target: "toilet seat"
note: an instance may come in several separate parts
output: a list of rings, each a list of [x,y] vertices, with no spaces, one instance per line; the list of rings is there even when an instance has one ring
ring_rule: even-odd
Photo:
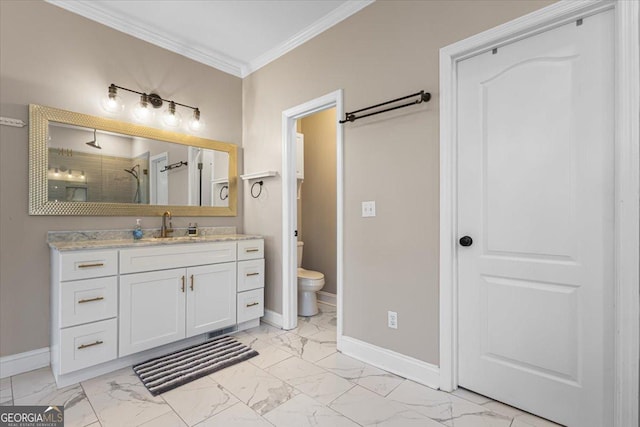
[[[324,274],[321,273],[316,271],[308,270],[307,270],[303,268],[298,268],[297,273],[297,275],[298,279],[317,280],[324,279]]]

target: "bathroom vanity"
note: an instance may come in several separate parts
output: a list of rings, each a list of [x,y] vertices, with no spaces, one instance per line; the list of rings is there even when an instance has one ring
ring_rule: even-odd
[[[130,240],[97,240],[76,242],[51,242],[51,367],[59,387],[80,381],[206,340],[212,334],[231,332],[257,326],[264,313],[264,245],[262,237],[224,234],[195,238],[181,238]]]

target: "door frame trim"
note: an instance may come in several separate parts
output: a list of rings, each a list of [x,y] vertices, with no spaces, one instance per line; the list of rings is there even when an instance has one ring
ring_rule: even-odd
[[[639,294],[640,270],[640,211],[638,203],[640,192],[640,119],[639,23],[640,7],[639,2],[587,0],[582,2],[562,1],[461,41],[440,49],[440,299],[440,389],[451,392],[458,387],[458,342],[457,223],[457,149],[457,98],[456,87],[458,62],[472,56],[539,33],[575,20],[614,8],[615,22],[615,102],[615,213],[614,350],[614,426],[620,427],[639,424],[639,409],[640,301]]]
[[[157,154],[150,157],[149,162],[149,170],[150,174],[149,185],[149,200],[150,204],[157,204],[157,192],[156,183],[155,179],[158,172],[155,163],[159,160],[165,159],[168,164],[168,152],[162,152]]]
[[[286,330],[297,328],[297,239],[294,234],[297,227],[296,178],[296,120],[330,108],[336,108],[336,120],[343,116],[344,111],[343,102],[343,90],[339,89],[286,110],[282,114],[282,139],[283,143],[282,160],[282,201],[283,205],[282,226],[282,328]],[[343,130],[341,125],[337,124],[336,129],[336,216],[336,268],[337,302],[336,306],[337,314],[337,348],[340,349],[342,336],[343,304],[342,298],[343,294],[344,188],[344,155]]]

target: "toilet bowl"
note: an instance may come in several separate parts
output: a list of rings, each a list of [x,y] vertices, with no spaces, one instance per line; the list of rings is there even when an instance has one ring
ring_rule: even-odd
[[[324,276],[322,273],[316,271],[308,270],[301,268],[302,261],[303,247],[304,243],[299,240],[297,248],[297,263],[298,267],[297,272],[298,294],[298,314],[301,316],[312,316],[318,313],[318,309],[316,292],[322,289],[325,283]]]

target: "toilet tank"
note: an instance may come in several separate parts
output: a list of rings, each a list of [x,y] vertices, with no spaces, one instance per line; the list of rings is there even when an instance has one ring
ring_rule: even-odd
[[[303,252],[303,247],[304,243],[302,241],[298,241],[297,244],[297,267],[299,268],[301,267]]]

